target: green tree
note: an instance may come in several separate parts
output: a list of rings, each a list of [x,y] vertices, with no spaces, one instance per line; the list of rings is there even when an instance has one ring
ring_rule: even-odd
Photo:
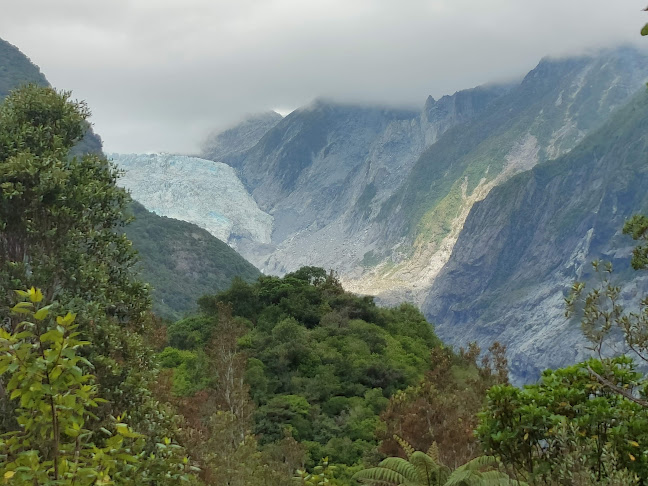
[[[638,391],[641,374],[637,372],[631,358],[623,356],[606,362],[594,360],[562,369],[545,371],[539,383],[519,389],[511,386],[495,386],[489,390],[487,406],[481,414],[477,433],[487,453],[495,455],[514,470],[517,476],[538,484],[545,484],[555,479],[566,479],[558,471],[564,470],[565,446],[558,433],[563,426],[570,427],[579,432],[572,439],[583,455],[579,458],[581,468],[601,481],[614,476],[620,470],[625,469],[645,482],[648,478],[648,456],[642,453],[648,442],[648,410],[604,384],[592,380],[591,372],[597,373],[615,386],[633,395]],[[615,457],[614,461],[606,460],[611,454]]]
[[[155,436],[159,440],[169,434],[170,419],[147,390],[154,378],[153,355],[142,336],[150,321],[148,292],[146,286],[137,280],[134,273],[135,253],[122,228],[127,221],[125,213],[129,195],[114,184],[118,173],[104,157],[96,154],[72,157],[69,152],[87,131],[89,111],[84,103],[71,100],[70,94],[45,87],[29,85],[12,92],[0,106],[0,293],[6,302],[16,302],[13,289],[40,286],[46,300],[54,303],[53,311],[64,309],[77,314],[78,327],[94,345],[81,349],[82,355],[93,363],[100,393],[109,401],[97,409],[97,416],[107,418],[127,411],[132,425],[140,432]],[[0,314],[13,330],[19,324],[19,320],[3,308]],[[4,419],[12,414],[4,414],[0,429],[8,430],[13,426]],[[12,407],[5,398],[0,398],[4,410]]]
[[[149,331],[151,320],[147,287],[135,278],[136,255],[122,228],[127,223],[126,206],[130,200],[127,193],[114,184],[119,173],[102,155],[71,156],[72,150],[87,130],[89,111],[84,103],[71,100],[70,94],[43,87],[29,85],[12,92],[0,106],[0,295],[4,295],[4,302],[15,303],[17,299],[12,289],[40,285],[46,301],[53,302],[50,312],[59,313],[64,309],[78,315],[75,324],[93,345],[79,348],[80,356],[93,363],[98,393],[107,400],[94,410],[98,420],[91,423],[93,432],[110,425],[112,416],[124,415],[134,429],[150,438],[145,444],[148,459],[137,462],[147,476],[166,473],[162,455],[156,453],[159,443],[168,451],[177,447],[172,443],[167,447],[163,438],[173,436],[176,427],[167,406],[157,401],[149,391],[156,376],[153,355],[144,336]],[[20,431],[14,419],[16,405],[6,390],[6,376],[0,379],[1,432]],[[3,306],[0,314],[9,332],[15,332],[22,322]]]
[[[114,185],[118,172],[101,156],[93,154],[70,158],[69,153],[87,129],[88,109],[84,103],[72,101],[69,93],[60,93],[50,88],[30,85],[12,92],[0,107],[0,276],[0,286],[10,299],[13,287],[39,285],[48,301],[87,303],[125,323],[141,324],[142,314],[148,307],[146,287],[135,280],[132,271],[135,255],[130,243],[118,229],[126,223],[125,209],[129,199],[127,193]]]

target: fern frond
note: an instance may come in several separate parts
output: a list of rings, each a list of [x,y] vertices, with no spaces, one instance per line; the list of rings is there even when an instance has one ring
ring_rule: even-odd
[[[436,442],[433,442],[431,446],[429,448],[427,452],[427,455],[431,457],[436,463],[440,464],[440,455],[438,446]]]
[[[488,458],[480,457],[478,461],[473,460],[457,469],[451,474],[444,486],[513,486],[515,485],[526,486],[526,484],[512,479],[506,474],[497,470],[492,470],[481,472],[480,468],[488,467],[489,461],[492,466],[492,458]],[[470,465],[470,462],[473,462],[472,467],[465,467]]]
[[[499,464],[498,458],[491,456],[483,455],[485,456],[479,456],[469,461],[456,469],[459,470],[464,470],[477,471],[482,470],[488,468],[497,468]]]
[[[362,483],[378,486],[396,486],[408,484],[407,480],[404,476],[393,470],[382,467],[381,466],[363,470],[356,473],[351,478]]]
[[[394,434],[393,438],[401,447],[405,452],[408,459],[410,458],[415,451],[415,449],[405,440],[399,436]]]
[[[388,469],[397,473],[403,477],[407,481],[415,481],[417,477],[417,471],[415,465],[408,461],[404,459],[397,457],[388,457],[379,463],[378,467]]]
[[[410,458],[410,463],[416,468],[418,484],[425,485],[430,484],[437,485],[443,485],[446,479],[449,475],[449,469],[437,462],[430,456],[420,451],[415,451]]]
[[[494,471],[488,471],[480,474],[480,481],[474,484],[481,486],[528,486],[527,483],[510,478],[508,475],[500,471],[492,470]]]

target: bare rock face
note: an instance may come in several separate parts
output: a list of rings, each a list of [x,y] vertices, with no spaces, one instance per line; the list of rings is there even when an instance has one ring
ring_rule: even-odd
[[[363,272],[361,262],[371,247],[381,244],[370,230],[383,203],[393,195],[425,149],[450,127],[469,119],[507,90],[500,87],[474,89],[443,98],[439,102],[429,99],[423,111],[343,104],[319,100],[290,114],[264,135],[258,143],[241,157],[227,158],[222,160],[233,166],[262,209],[275,217],[271,245],[242,248],[243,254],[260,268],[271,273],[284,273],[305,265],[317,265],[336,269],[343,278]]]
[[[513,378],[519,383],[535,380],[543,369],[558,367],[581,360],[589,355],[579,324],[565,317],[564,297],[575,280],[592,280],[591,261],[599,258],[614,262],[625,305],[637,305],[640,296],[648,291],[648,274],[629,270],[629,259],[634,241],[620,233],[625,219],[635,213],[648,211],[648,173],[646,161],[648,150],[648,96],[643,91],[602,128],[594,132],[568,154],[553,161],[542,163],[493,189],[484,200],[474,205],[454,248],[451,258],[436,278],[423,307],[428,318],[435,322],[437,332],[448,344],[463,345],[474,340],[486,348],[496,339],[508,345]]]
[[[205,229],[218,238],[235,248],[243,241],[250,241],[261,244],[270,242],[273,218],[261,210],[242,184],[231,167],[224,164],[194,157],[165,154],[110,154],[109,158],[124,172],[123,176],[118,180],[118,184],[131,192],[132,196],[149,210],[159,215],[191,222]]]

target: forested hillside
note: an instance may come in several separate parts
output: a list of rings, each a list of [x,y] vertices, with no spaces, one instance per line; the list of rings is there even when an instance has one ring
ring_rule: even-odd
[[[422,391],[417,387],[427,375],[428,385],[443,387],[448,398],[469,397],[479,403],[489,385],[506,379],[500,362],[499,378],[489,366],[476,366],[478,351],[459,356],[444,348],[434,333],[433,328],[413,306],[406,304],[390,309],[376,307],[371,297],[359,297],[344,291],[337,279],[320,268],[305,267],[282,278],[261,276],[254,285],[238,280],[227,291],[199,299],[200,313],[173,323],[167,329],[168,346],[160,354],[161,365],[172,370],[170,392],[181,397],[182,408],[191,406],[188,417],[210,438],[199,450],[218,464],[238,455],[245,443],[225,444],[214,436],[233,429],[242,437],[251,430],[261,452],[269,457],[285,448],[289,450],[293,468],[318,465],[324,458],[337,465],[340,484],[351,484],[348,477],[363,463],[370,463],[380,456],[379,445],[385,453],[395,449],[391,434],[397,431],[418,444],[417,433],[451,446],[443,434],[462,420],[471,420],[472,404],[459,405],[452,418],[429,417],[430,429],[412,432],[413,421],[406,412]],[[248,484],[258,474],[254,461],[249,458],[230,472],[230,480]],[[214,403],[230,416],[227,428],[222,421],[217,429],[205,424],[211,410]],[[455,439],[456,444],[473,444],[475,437],[459,435]],[[463,459],[471,459],[471,453],[462,450]]]
[[[223,242],[214,237],[205,230],[190,223],[160,216],[148,211],[141,205],[134,201],[131,206],[135,220],[126,227],[126,233],[139,253],[141,278],[152,285],[153,311],[163,318],[175,319],[196,308],[195,296],[216,292],[228,288],[235,276],[251,282],[261,274],[258,270]]]
[[[48,85],[47,80],[38,67],[33,64],[18,48],[5,41],[0,38],[0,100],[8,95],[11,90],[24,83],[34,83],[40,85]]]

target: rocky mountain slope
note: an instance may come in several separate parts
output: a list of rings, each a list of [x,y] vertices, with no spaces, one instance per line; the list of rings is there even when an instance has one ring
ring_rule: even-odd
[[[242,240],[249,240],[258,243],[269,243],[272,226],[272,217],[260,210],[241,183],[230,166],[220,163],[193,157],[165,154],[109,154],[109,158],[124,172],[118,181],[119,185],[129,190],[134,198],[156,214],[194,223],[210,232],[211,234],[235,247]]]
[[[265,272],[282,274],[303,265],[319,265],[339,271],[345,285],[356,292],[379,295],[386,303],[406,299],[421,303],[439,270],[445,265],[472,205],[485,197],[493,187],[545,160],[556,158],[574,148],[588,133],[602,125],[614,109],[624,104],[648,76],[648,59],[645,54],[629,47],[568,59],[545,59],[519,83],[508,86],[489,86],[459,92],[436,101],[430,98],[421,111],[337,104],[323,99],[295,111],[278,122],[250,150],[230,156],[222,155],[221,160],[234,168],[262,210],[274,217],[270,243],[259,245],[246,241],[238,247],[246,257]]]
[[[448,128],[479,113],[506,90],[501,87],[488,87],[462,92],[436,101],[430,98],[422,111],[340,104],[323,100],[319,100],[286,116],[243,156],[221,159],[234,167],[262,209],[274,217],[271,245],[240,247],[243,254],[260,268],[271,273],[283,273],[307,264],[315,264],[336,269],[344,275],[356,268],[367,250],[363,236],[374,218],[378,207],[393,194],[425,148],[434,142]]]
[[[491,104],[488,109],[465,124],[450,129],[420,157],[397,192],[382,206],[375,222],[373,239],[381,243],[372,248],[372,259],[379,264],[361,276],[356,286],[357,291],[381,295],[389,302],[406,296],[420,304],[436,275],[448,259],[470,208],[493,188],[517,173],[528,170],[540,162],[558,157],[572,149],[591,131],[601,126],[613,110],[627,102],[648,76],[648,59],[644,53],[623,48],[583,57],[557,60],[545,59],[517,86]]]
[[[587,354],[579,325],[565,318],[563,297],[575,279],[588,279],[592,260],[602,257],[613,262],[616,269],[623,271],[624,299],[637,301],[636,293],[648,291],[648,279],[628,270],[632,240],[620,234],[625,219],[634,213],[648,210],[648,95],[643,88],[641,93],[622,109],[601,129],[593,133],[568,154],[554,161],[542,163],[495,188],[483,201],[475,204],[454,247],[452,257],[437,277],[423,307],[427,317],[436,323],[437,332],[448,343],[459,345],[475,340],[487,347],[494,339],[508,344],[513,377],[519,382],[535,379],[543,368],[560,366],[583,359]]]

